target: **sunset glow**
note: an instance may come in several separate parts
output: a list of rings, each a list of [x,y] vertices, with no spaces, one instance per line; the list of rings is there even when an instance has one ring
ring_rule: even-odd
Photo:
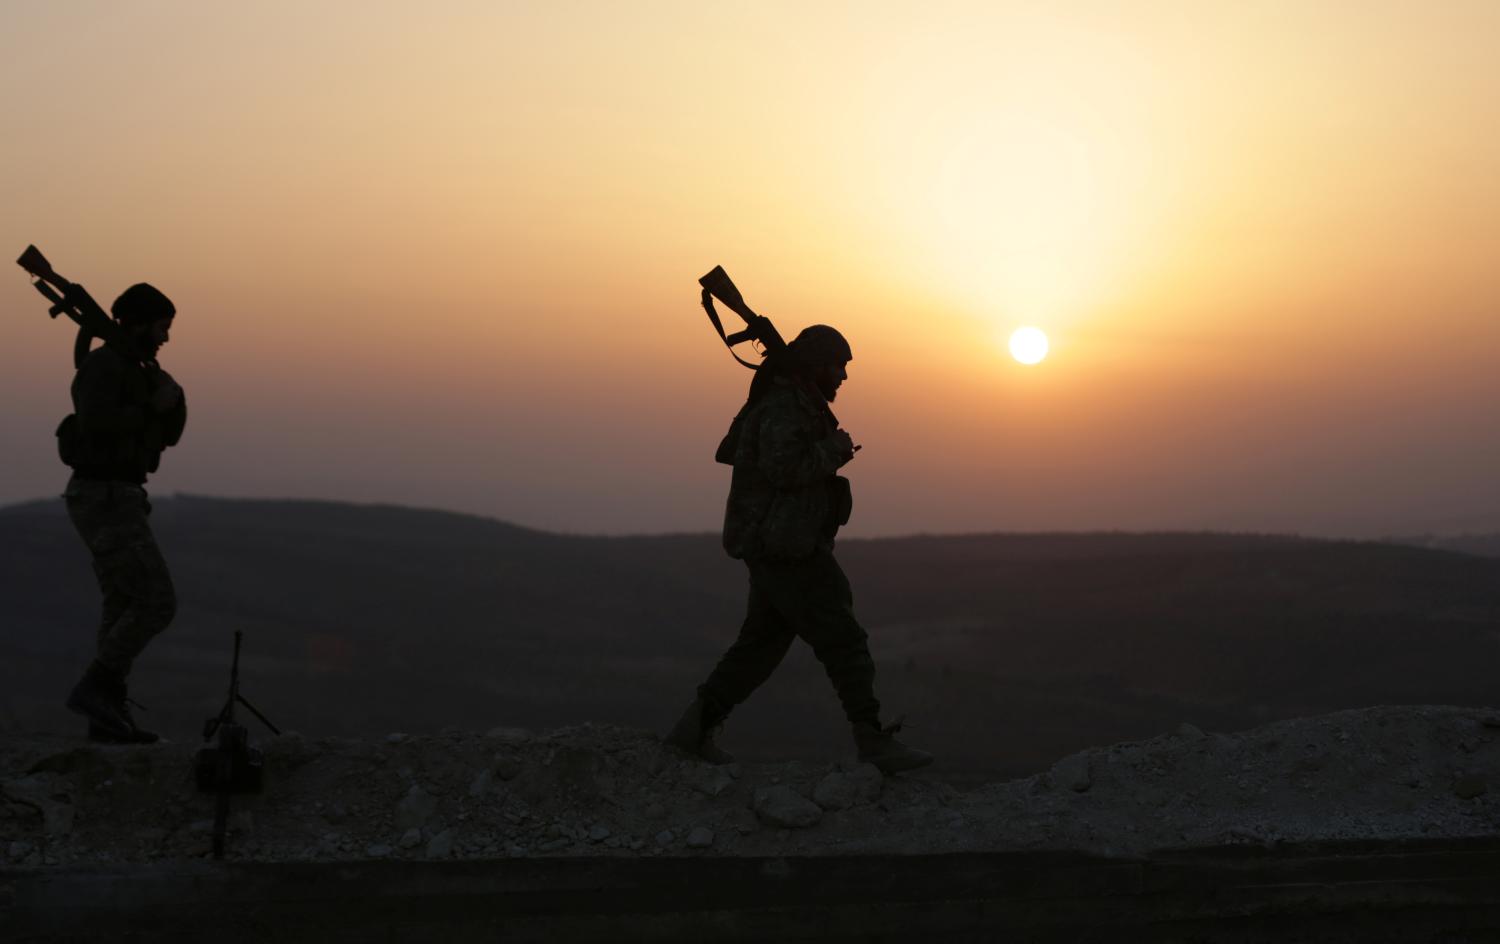
[[[28,4],[10,9],[0,45],[2,248],[13,258],[30,242],[103,301],[141,279],[163,288],[180,313],[162,360],[189,391],[193,421],[152,488],[219,495],[322,497],[454,508],[544,528],[595,533],[716,529],[728,474],[711,457],[748,384],[697,307],[697,276],[720,264],[787,338],[814,322],[838,326],[857,356],[837,413],[863,450],[847,470],[858,497],[850,534],[1026,529],[1229,528],[1363,535],[1499,520],[1499,401],[1500,75],[1492,66],[1500,3],[1187,4],[1161,1],[1064,7],[995,3],[829,5],[579,4]],[[7,464],[0,503],[57,494],[63,481],[51,434],[67,407],[70,338],[14,267],[5,280],[0,379]],[[1055,348],[1041,370],[1015,370],[998,346],[1026,322],[1044,326]],[[1445,347],[1418,361],[1408,353],[1436,335]],[[67,37],[67,68],[43,37]]]

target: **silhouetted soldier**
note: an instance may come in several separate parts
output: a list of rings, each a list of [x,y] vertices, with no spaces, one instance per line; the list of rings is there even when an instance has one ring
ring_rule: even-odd
[[[176,310],[168,298],[154,287],[141,282],[124,291],[110,309],[131,344],[108,342],[91,352],[78,368],[71,390],[75,413],[58,432],[64,460],[75,470],[63,493],[70,518],[90,551],[104,601],[96,657],[68,697],[67,707],[89,718],[89,736],[96,740],[127,743],[153,743],[159,736],[136,726],[129,707],[126,681],[136,656],[173,620],[176,604],[171,578],[148,523],[150,507],[144,485],[148,474],[156,471],[163,449],[177,443],[187,420],[183,390],[156,364],[155,353],[167,340]]]
[[[848,520],[851,506],[849,482],[836,471],[852,459],[855,449],[848,434],[837,427],[828,405],[845,379],[852,352],[840,332],[820,324],[805,329],[780,356],[768,359],[756,374],[748,400],[719,453],[734,464],[723,530],[723,544],[730,556],[746,561],[751,585],[746,617],[736,640],[698,690],[698,696],[666,738],[667,743],[714,763],[727,763],[733,758],[714,744],[714,735],[729,713],[771,675],[797,636],[805,640],[825,667],[851,723],[859,757],[888,773],[929,765],[932,755],[903,746],[879,721],[879,704],[873,691],[874,668],[865,633],[853,614],[851,588],[832,553],[836,531]]]

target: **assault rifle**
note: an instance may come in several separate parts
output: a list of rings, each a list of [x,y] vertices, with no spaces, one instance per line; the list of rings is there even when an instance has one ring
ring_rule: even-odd
[[[238,671],[242,632],[236,631],[228,699],[220,713],[205,723],[203,735],[206,742],[217,735],[217,746],[200,748],[195,759],[196,779],[200,792],[216,794],[216,801],[213,836],[213,855],[215,859],[223,859],[231,796],[238,794],[259,794],[263,786],[263,756],[261,751],[249,747],[247,729],[234,721],[235,703],[242,704],[276,735],[282,732],[240,693]]]
[[[701,302],[712,324],[736,361],[753,370],[760,367],[742,358],[734,350],[735,346],[745,341],[758,342],[761,347],[760,353],[763,358],[769,358],[785,351],[787,345],[769,319],[755,313],[745,302],[740,292],[721,266],[717,266],[698,280],[702,288]],[[747,329],[727,335],[713,303],[715,297],[746,321]]]
[[[34,245],[29,245],[16,262],[34,279],[33,285],[51,304],[48,314],[54,319],[64,313],[78,326],[73,355],[75,369],[81,366],[88,354],[92,337],[97,337],[126,351],[138,354],[137,346],[124,329],[112,319],[81,285],[67,280],[55,272],[49,262]],[[156,366],[153,358],[138,358],[150,366]]]

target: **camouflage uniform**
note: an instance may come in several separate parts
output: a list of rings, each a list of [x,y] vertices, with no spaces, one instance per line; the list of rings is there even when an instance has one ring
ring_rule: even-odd
[[[103,613],[97,637],[97,660],[122,677],[128,676],[134,660],[154,636],[166,628],[176,612],[175,590],[165,561],[157,546],[147,520],[150,508],[144,487],[128,482],[87,480],[74,475],[64,494],[70,519],[92,554],[93,566],[103,597]]]
[[[178,442],[186,422],[185,400],[163,414],[151,408],[151,392],[164,375],[158,367],[145,365],[107,344],[90,353],[77,372],[72,387],[76,424],[62,444],[65,458],[75,470],[64,492],[69,517],[90,551],[103,598],[103,612],[97,640],[97,660],[123,679],[150,639],[169,625],[177,606],[171,577],[147,521],[150,509],[144,485],[147,475],[157,469],[162,449]]]
[[[764,395],[741,415],[730,435],[734,467],[723,532],[725,551],[746,562],[751,580],[747,614],[737,639],[697,692],[704,707],[704,728],[715,725],[771,675],[797,636],[805,639],[824,666],[851,722],[878,725],[879,705],[873,690],[874,669],[866,634],[854,616],[850,584],[832,554],[836,532],[848,519],[850,503],[848,481],[835,473],[842,463],[832,417],[822,397],[796,380],[778,377]]]
[[[723,527],[723,545],[731,557],[748,560],[797,560],[819,551],[831,553],[837,528],[849,519],[848,481],[835,473],[843,462],[832,434],[836,431],[828,408],[817,393],[788,378],[776,378],[766,393],[737,420],[733,448],[733,471]]]

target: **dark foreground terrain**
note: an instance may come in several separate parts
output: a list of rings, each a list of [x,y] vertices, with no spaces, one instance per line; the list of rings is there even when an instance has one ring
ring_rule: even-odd
[[[878,664],[878,688],[890,716],[907,715],[909,739],[939,754],[945,778],[973,781],[1027,775],[1090,745],[1145,738],[1184,722],[1229,732],[1280,719],[1377,704],[1484,704],[1500,701],[1500,559],[1428,547],[1224,534],[1040,534],[852,540],[839,545]],[[189,742],[223,701],[233,630],[245,631],[245,693],[279,725],[313,739],[514,727],[549,729],[591,720],[664,731],[737,629],[743,605],[744,568],[723,556],[714,535],[600,538],[553,535],[453,513],[313,502],[238,501],[180,496],[156,499],[153,519],[176,578],[181,604],[178,622],[149,649],[133,677],[132,696],[150,707],[142,719],[179,742]],[[0,731],[76,734],[82,726],[60,703],[89,655],[98,602],[87,559],[56,501],[0,508]],[[800,644],[774,678],[732,718],[722,742],[745,759],[826,761],[847,751],[848,733],[821,669]]]
[[[1500,841],[1455,844],[1393,842],[1255,850],[1188,851],[1122,861],[1059,852],[817,858],[769,857],[709,861],[673,857],[626,865],[611,859],[430,864],[380,863],[100,868],[10,879],[12,939],[20,944],[67,942],[392,942],[682,942],[832,941],[837,942],[1094,942],[1149,941],[1164,944],[1487,944],[1500,936]]]
[[[11,737],[0,752],[0,924],[15,941],[251,941],[898,940],[1191,941],[1494,941],[1500,934],[1500,716],[1452,707],[1385,707],[1282,722],[1228,736],[1184,725],[1157,737],[1079,752],[1021,780],[955,787],[935,772],[888,778],[850,761],[710,766],[679,755],[646,733],[596,724],[536,733],[513,729],[364,740],[265,738],[267,783],[262,795],[235,799],[223,861],[210,857],[213,800],[193,788],[190,747],[106,748],[46,737]]]

